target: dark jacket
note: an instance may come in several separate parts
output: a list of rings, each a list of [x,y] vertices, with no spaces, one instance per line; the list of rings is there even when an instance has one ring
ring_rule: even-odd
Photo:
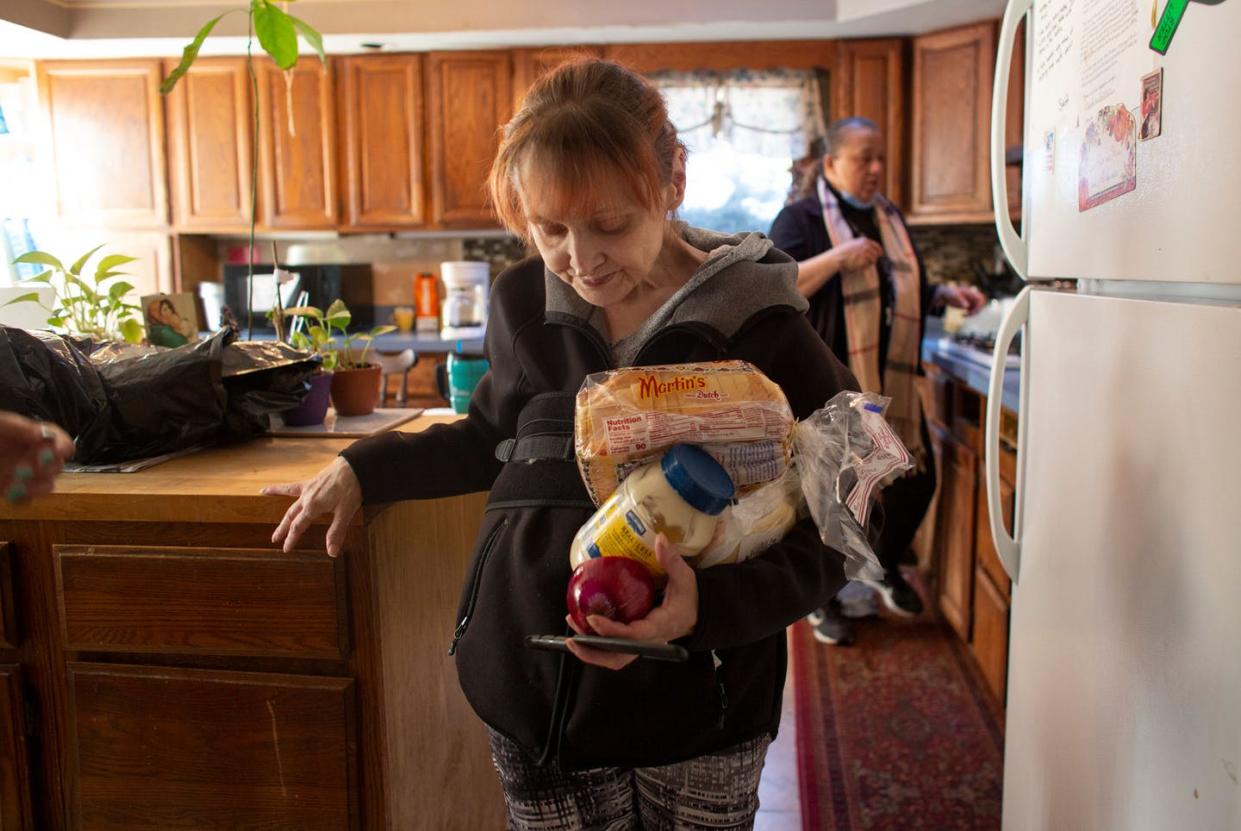
[[[547,295],[564,292],[537,257],[510,268],[495,281],[486,342],[491,369],[474,393],[468,418],[416,434],[390,433],[356,443],[343,453],[359,477],[365,504],[491,490],[488,506],[461,600],[453,644],[461,686],[474,709],[487,724],[519,743],[533,758],[575,768],[660,765],[695,757],[777,729],[786,668],[785,627],[826,602],[844,583],[841,555],[824,547],[809,519],[798,524],[785,540],[752,561],[698,571],[699,615],[695,631],[681,642],[692,652],[688,663],[672,664],[640,659],[618,672],[586,666],[570,656],[526,650],[523,636],[565,632],[565,594],[570,572],[568,553],[572,537],[594,511],[572,458],[573,398],[586,375],[612,368],[610,349],[590,323],[566,310],[574,304]],[[806,322],[800,297],[759,308],[762,295],[743,268],[727,268],[696,289],[697,308],[729,307],[723,330],[694,315],[692,302],[643,343],[635,363],[642,365],[730,359],[749,360],[783,388],[796,417],[803,418],[855,381]],[[764,257],[791,287],[795,266],[758,234]],[[517,456],[504,463],[495,457],[498,444],[518,437]]]
[[[816,191],[808,197],[784,207],[773,222],[770,237],[777,248],[799,262],[809,259],[830,249],[832,245],[823,220],[822,207]],[[845,356],[848,352],[841,279],[832,278],[809,301],[808,317],[812,325],[836,355]],[[880,333],[880,367],[885,364],[890,327],[889,311],[894,305],[890,275],[885,260],[878,263],[881,292],[882,319]],[[872,210],[862,210],[849,205],[836,193],[844,217],[856,235],[862,235],[884,245]],[[924,321],[930,307],[935,287],[928,283],[925,266],[915,247],[921,274],[921,305]],[[920,322],[919,343],[923,335]]]

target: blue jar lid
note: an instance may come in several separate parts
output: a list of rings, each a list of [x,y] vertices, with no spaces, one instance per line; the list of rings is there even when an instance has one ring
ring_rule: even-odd
[[[661,469],[670,486],[692,507],[709,515],[718,515],[733,499],[735,492],[733,483],[725,469],[710,455],[694,445],[679,444],[666,451],[661,460]]]

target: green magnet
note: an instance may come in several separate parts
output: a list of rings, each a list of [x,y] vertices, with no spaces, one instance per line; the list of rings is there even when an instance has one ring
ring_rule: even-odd
[[[1149,47],[1162,55],[1166,54],[1174,35],[1189,4],[1189,0],[1168,0],[1150,41]]]

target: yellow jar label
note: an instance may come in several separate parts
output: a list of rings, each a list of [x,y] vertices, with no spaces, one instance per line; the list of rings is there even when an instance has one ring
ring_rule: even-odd
[[[626,557],[639,561],[654,575],[663,575],[663,570],[658,561],[655,551],[656,530],[633,510],[624,511],[615,510],[602,513],[597,530],[592,528],[591,539],[585,544],[585,552],[589,557],[614,556]]]

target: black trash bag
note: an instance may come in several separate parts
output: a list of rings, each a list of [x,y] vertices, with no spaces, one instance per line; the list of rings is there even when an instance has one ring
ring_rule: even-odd
[[[295,406],[308,388],[305,380],[318,365],[311,357],[281,344],[232,344],[236,332],[225,329],[200,342],[171,349],[110,343],[102,344],[0,326],[0,407],[57,423],[76,439],[75,461],[86,464],[110,463],[159,455],[198,445],[251,436],[267,429],[269,414]]]
[[[318,370],[320,359],[278,341],[237,341],[224,350],[223,383],[228,395],[228,406],[225,418],[229,435],[247,436],[265,432],[269,426],[271,414],[287,410],[299,404],[309,390],[309,378]]]
[[[90,344],[88,340],[67,338],[44,332],[30,332],[17,328],[0,325],[0,409],[55,423],[81,441],[82,446],[93,447],[105,442],[108,429],[109,405],[103,380],[89,359]]]

